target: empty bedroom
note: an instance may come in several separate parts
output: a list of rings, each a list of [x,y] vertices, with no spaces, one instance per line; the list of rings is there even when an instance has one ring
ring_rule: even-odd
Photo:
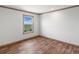
[[[0,54],[78,54],[79,52],[79,5],[0,5]]]

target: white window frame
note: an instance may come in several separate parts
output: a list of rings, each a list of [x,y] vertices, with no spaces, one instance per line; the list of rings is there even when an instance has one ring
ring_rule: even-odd
[[[23,15],[23,34],[33,33],[34,31],[34,16],[28,15]],[[24,16],[31,16],[32,18],[32,31],[24,32]]]

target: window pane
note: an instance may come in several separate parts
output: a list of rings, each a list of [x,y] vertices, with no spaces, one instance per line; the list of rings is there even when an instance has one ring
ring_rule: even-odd
[[[24,32],[31,32],[32,30],[32,26],[33,22],[31,21],[33,21],[33,17],[32,16],[28,16],[24,15],[23,20],[24,18]]]

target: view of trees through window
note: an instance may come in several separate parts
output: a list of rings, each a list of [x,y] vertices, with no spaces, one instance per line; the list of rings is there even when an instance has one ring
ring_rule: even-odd
[[[24,33],[26,32],[30,32],[34,29],[32,29],[33,23],[33,18],[34,17],[25,15],[23,16],[24,24]]]

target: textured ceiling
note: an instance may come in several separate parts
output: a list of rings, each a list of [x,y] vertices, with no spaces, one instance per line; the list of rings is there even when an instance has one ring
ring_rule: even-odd
[[[72,6],[73,5],[6,5],[4,6],[14,8],[27,11],[35,13],[40,13],[38,14],[48,12],[60,9]]]

